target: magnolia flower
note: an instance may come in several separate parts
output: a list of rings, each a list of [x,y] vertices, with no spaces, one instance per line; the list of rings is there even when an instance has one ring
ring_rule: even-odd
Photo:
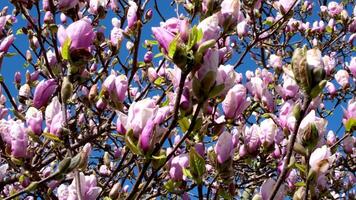
[[[331,130],[330,130],[327,135],[327,142],[326,140],[327,145],[331,146],[336,143],[337,138],[336,137],[335,133]]]
[[[79,2],[78,0],[59,0],[57,6],[59,10],[67,10],[75,7]]]
[[[345,152],[345,153],[350,154],[354,153],[353,152],[354,147],[356,143],[354,142],[356,142],[355,137],[351,136],[348,136],[348,137],[344,139],[343,144],[343,148]]]
[[[221,11],[220,11],[222,15],[227,16],[232,16],[237,20],[239,16],[240,10],[240,0],[223,0],[221,3]]]
[[[14,39],[15,39],[13,34],[11,34],[1,41],[0,46],[0,52],[6,53],[14,41]]]
[[[281,69],[283,65],[283,62],[281,57],[277,55],[273,54],[270,57],[268,62],[270,66],[272,66],[274,68]]]
[[[276,133],[277,135],[278,128],[277,126],[271,118],[267,118],[269,119],[266,119],[260,123],[260,133],[259,137],[262,144],[263,145],[268,147],[269,146],[273,144]]]
[[[332,71],[335,67],[336,65],[336,61],[334,57],[331,57],[326,55],[322,58],[324,63],[324,68],[327,75],[330,75]]]
[[[198,29],[201,29],[203,33],[203,38],[201,42],[203,42],[211,39],[215,39],[215,40],[219,38],[220,34],[219,17],[215,14],[212,15],[206,18],[197,25]]]
[[[102,189],[101,188],[97,186],[97,181],[95,175],[85,176],[81,171],[79,175],[80,179],[80,195],[81,193],[83,199],[90,200],[95,200],[99,195]],[[59,199],[62,200],[66,200],[68,199],[73,200],[77,200],[78,192],[76,189],[76,182],[73,178],[72,184],[68,186],[63,184],[59,186],[57,193]]]
[[[60,113],[56,113],[53,117],[49,128],[50,133],[55,135],[59,136],[59,134],[64,122],[65,122],[65,120],[64,116],[62,112],[58,112]]]
[[[130,0],[129,0],[128,5],[129,3],[129,8],[127,14],[128,27],[129,29],[133,28],[136,23],[137,19],[137,13],[138,7],[136,3],[134,1]]]
[[[149,119],[146,124],[140,135],[139,140],[140,148],[144,151],[142,152],[147,152],[151,149],[152,145],[152,141],[155,127],[155,124],[152,119]]]
[[[62,112],[61,109],[61,105],[59,101],[57,96],[55,96],[52,100],[50,104],[46,107],[45,114],[45,119],[47,128],[48,127],[50,126],[55,115]]]
[[[208,72],[213,72],[215,77],[216,77],[216,73],[219,65],[219,51],[215,48],[209,48],[206,52],[203,59],[203,62],[199,69],[197,73],[197,76],[199,80],[203,80],[205,76],[206,76]],[[215,78],[214,79],[213,81],[215,81]]]
[[[31,89],[29,85],[30,84],[25,84],[21,86],[19,90],[19,96],[22,97],[26,98],[26,99],[30,97],[31,93]]]
[[[260,134],[261,131],[259,126],[255,124],[254,124],[250,127],[246,127],[244,133],[244,145],[248,153],[252,154],[256,152],[260,146],[261,144],[261,142],[259,138]]]
[[[216,83],[217,85],[224,84],[224,89],[222,93],[224,95],[235,85],[240,82],[241,82],[242,76],[242,75],[238,73],[234,70],[234,66],[230,65],[220,65],[217,71],[216,78]]]
[[[82,19],[77,21],[76,21],[69,25],[66,29],[61,25],[59,26],[57,34],[58,38],[59,41],[62,47],[68,38],[71,42],[70,44],[70,48],[71,50],[82,49],[88,49],[92,44],[94,40],[95,35],[91,24],[88,19]]]
[[[169,47],[169,45],[174,38],[175,37],[173,33],[169,32],[167,29],[160,27],[152,27],[152,31],[154,36],[158,42],[161,47],[163,48],[165,53],[168,53]]]
[[[11,155],[18,158],[23,158],[27,156],[28,136],[25,130],[24,124],[20,123],[13,123],[10,130],[11,140]]]
[[[321,51],[318,49],[314,48],[309,50],[306,52],[306,58],[307,64],[309,69],[319,68],[323,68],[324,67],[324,63],[322,58]]]
[[[116,18],[113,18],[112,21],[113,29],[111,31],[110,36],[110,40],[112,44],[118,48],[121,46],[121,42],[122,42],[124,36],[123,33],[124,31],[120,28],[121,24],[120,20]]]
[[[262,197],[262,200],[266,200],[269,199],[270,195],[271,195],[271,191],[273,191],[274,186],[276,183],[276,181],[274,179],[270,178],[265,181],[264,182],[261,186],[260,192]],[[274,198],[274,200],[283,200],[286,193],[286,189],[284,185],[281,185],[278,190]]]
[[[89,5],[89,12],[92,14],[98,14],[98,10],[100,7],[105,8],[107,7],[108,3],[109,0],[90,0]]]
[[[26,115],[26,123],[29,128],[30,126],[30,128],[34,133],[38,135],[41,134],[42,128],[42,123],[43,119],[42,112],[33,107],[31,107],[27,110]]]
[[[247,22],[247,20],[245,20],[241,21],[241,22],[237,24],[237,35],[241,38],[246,37],[248,34],[249,26]]]
[[[356,77],[356,57],[352,57],[350,62],[348,66],[347,66],[349,70],[350,70],[352,75],[354,76],[352,77]]]
[[[251,101],[246,100],[246,89],[243,85],[239,84],[238,84],[229,90],[223,102],[222,103],[222,107],[226,118],[233,119],[237,118],[249,105]]]
[[[332,163],[334,159],[332,156],[330,149],[325,145],[320,148],[315,149],[311,155],[309,160],[309,164],[311,167],[311,169],[317,173],[326,173],[329,167]]]
[[[335,78],[337,82],[337,83],[343,87],[344,87],[348,86],[349,82],[349,75],[347,71],[345,70],[340,70],[335,74]]]
[[[329,2],[328,7],[327,7],[329,15],[332,16],[332,17],[337,15],[341,13],[343,9],[343,6],[338,3],[334,1],[330,1],[332,2]]]
[[[355,99],[351,99],[348,103],[347,109],[345,110],[344,111],[343,120],[344,126],[348,121],[348,120],[352,119],[356,119],[356,101]]]
[[[120,102],[124,101],[128,87],[128,81],[126,76],[125,75],[121,75],[117,76],[115,74],[111,74],[111,75],[107,77],[103,83],[103,88],[105,88],[109,94],[112,100],[116,101],[120,101]]]
[[[325,131],[327,124],[327,120],[320,118],[316,116],[315,110],[313,110],[309,112],[307,116],[304,117],[300,124],[297,137],[298,141],[302,143],[307,143],[315,141],[318,141],[318,138],[321,138]],[[318,135],[313,135],[313,132],[311,128],[311,125],[315,125],[316,128],[318,132]]]
[[[170,164],[169,174],[171,178],[175,181],[180,181],[184,179],[183,174],[183,168],[187,168],[189,165],[189,155],[187,154],[181,154],[173,158]]]
[[[124,126],[126,130],[132,129],[134,133],[134,134],[138,139],[139,133],[140,135],[142,131],[146,125],[146,124],[150,118],[155,117],[158,107],[153,99],[145,99],[137,102],[133,102],[129,108],[127,117],[123,115],[119,115],[119,116],[121,123],[125,122]]]
[[[57,83],[54,79],[51,79],[47,80],[42,80],[36,87],[34,93],[33,103],[34,107],[38,109],[47,104],[47,103],[50,98],[55,92],[57,89]]]
[[[285,13],[289,11],[291,8],[292,10],[293,4],[294,6],[298,5],[299,1],[300,0],[279,0],[279,9],[281,13]]]
[[[233,150],[234,148],[232,140],[232,136],[229,132],[225,131],[219,136],[219,137],[217,142],[214,148],[215,153],[217,156],[217,160],[220,164],[224,164],[223,163],[231,158],[233,154]]]

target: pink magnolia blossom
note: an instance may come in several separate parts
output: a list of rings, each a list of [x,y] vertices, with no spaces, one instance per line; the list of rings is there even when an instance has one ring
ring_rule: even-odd
[[[97,181],[95,175],[85,176],[81,171],[79,175],[81,184],[80,187],[80,195],[81,193],[83,199],[90,200],[95,200],[99,195],[102,189],[101,188],[97,186]],[[76,181],[73,179],[72,183],[68,186],[63,184],[59,186],[57,193],[59,199],[61,200],[65,200],[69,199],[73,200],[77,200],[78,192],[76,189]]]
[[[260,133],[259,137],[262,144],[263,145],[267,147],[271,146],[274,142],[275,135],[277,134],[278,128],[277,126],[271,118],[270,118],[263,120],[260,124]]]
[[[206,18],[202,21],[199,23],[197,27],[202,30],[203,33],[203,37],[202,42],[212,39],[218,39],[220,35],[220,31],[219,20],[218,16],[215,14]]]
[[[75,7],[79,2],[78,0],[59,0],[58,2],[58,6],[57,4],[58,9],[63,10],[67,10]]]
[[[271,178],[264,181],[264,182],[261,186],[260,192],[262,197],[262,200],[266,200],[269,199],[270,195],[271,195],[271,191],[273,191],[273,188],[276,183],[277,182],[273,179]],[[281,185],[277,192],[275,198],[273,199],[278,200],[282,200],[286,194],[286,189],[284,185]]]
[[[33,107],[31,107],[27,110],[26,115],[26,123],[29,128],[30,126],[30,128],[34,133],[38,135],[41,134],[42,129],[42,125],[43,119],[42,112]]]
[[[343,87],[346,87],[349,83],[349,75],[347,71],[345,70],[340,70],[335,74],[335,78],[337,82],[337,83]]]
[[[246,100],[246,89],[243,85],[239,84],[238,84],[229,90],[223,102],[222,103],[222,107],[226,118],[230,119],[234,119],[236,118],[250,105],[250,101]]]
[[[128,87],[128,81],[126,76],[125,75],[121,75],[117,76],[115,74],[111,74],[111,75],[107,77],[103,83],[103,87],[109,92],[109,96],[115,101],[120,101],[121,103],[125,99]]]
[[[354,78],[356,77],[356,57],[352,57],[350,62],[348,66],[347,66]]]
[[[330,149],[325,145],[320,148],[315,149],[312,153],[309,160],[309,164],[311,167],[311,169],[317,173],[325,173],[328,171],[329,167],[332,163],[334,159],[332,156]]]
[[[1,41],[0,46],[0,52],[2,52],[6,53],[14,41],[15,39],[13,34],[12,34],[8,36]]]
[[[331,17],[332,15],[332,17],[337,15],[341,13],[343,9],[342,5],[341,5],[338,3],[334,1],[330,1],[332,2],[329,2],[328,6],[327,9],[328,7],[328,12]]]
[[[36,87],[34,93],[33,103],[34,107],[38,109],[47,104],[47,103],[51,97],[55,92],[56,91],[58,86],[56,81],[54,79],[50,79],[48,80],[42,80]]]
[[[180,154],[172,159],[170,167],[169,172],[170,177],[175,181],[180,181],[184,179],[183,174],[183,168],[187,168],[189,165],[189,155],[187,154]]]
[[[57,34],[60,43],[62,47],[68,38],[71,40],[70,47],[71,50],[80,49],[88,49],[92,44],[94,40],[95,35],[91,24],[88,19],[83,19],[76,21],[69,25],[66,29],[61,25],[59,26]]]
[[[348,120],[352,119],[356,119],[356,101],[355,99],[351,99],[348,103],[347,108],[348,109],[344,110],[343,121],[344,124],[346,124]]]
[[[134,1],[130,0],[129,1],[129,8],[127,13],[128,27],[129,29],[133,28],[136,23],[137,19],[137,13],[138,7],[136,3]]]
[[[217,159],[220,164],[222,164],[226,161],[232,157],[233,151],[233,147],[232,136],[229,132],[225,131],[219,136],[219,137],[217,142],[214,148],[215,154],[217,155]]]

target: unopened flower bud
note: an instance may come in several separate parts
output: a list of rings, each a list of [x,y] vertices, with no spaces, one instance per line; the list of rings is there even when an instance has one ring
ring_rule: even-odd
[[[69,100],[72,95],[73,91],[73,86],[71,82],[70,82],[68,77],[64,77],[62,84],[61,93],[62,102],[65,103]]]

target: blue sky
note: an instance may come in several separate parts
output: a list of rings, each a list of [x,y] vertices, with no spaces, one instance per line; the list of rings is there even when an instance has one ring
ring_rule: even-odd
[[[24,74],[26,69],[24,69],[24,61],[18,54],[14,57],[8,58],[4,58],[1,72],[4,77],[5,81],[12,92],[15,96],[16,92],[15,87],[13,83],[13,76],[16,71],[22,72],[22,77],[24,81]],[[143,39],[152,39],[152,35],[150,27],[155,26],[159,26],[160,19],[155,11],[152,20],[147,24],[146,24],[142,35]],[[160,9],[165,18],[167,19],[170,17],[176,17],[176,12],[174,12],[175,6],[170,6],[168,1],[158,1]],[[25,35],[16,35],[15,44],[23,53],[28,47],[29,43]],[[250,70],[254,71],[256,69],[257,65],[249,59],[249,54],[245,59],[243,65],[237,69],[237,71],[244,74],[246,70]],[[338,110],[331,119],[328,126],[330,129],[335,130],[338,128],[338,123],[333,123],[334,121],[339,122],[342,117],[342,109],[338,109]],[[111,19],[113,16],[110,12],[106,19],[106,20],[101,21],[101,25],[106,27],[105,32],[106,37],[109,37],[110,31],[112,27],[111,23]],[[24,25],[24,20],[18,15],[18,22],[14,26],[14,32],[16,32],[17,28]],[[10,7],[9,12],[10,14],[12,7],[8,1],[0,1],[0,7],[8,6]],[[143,60],[143,56],[146,51],[144,48],[140,48],[139,57],[140,62]],[[236,52],[230,61],[230,63],[234,63],[240,56]],[[153,8],[153,0],[147,6]],[[126,52],[122,51],[121,56],[126,57]],[[27,68],[31,73],[33,70],[31,66]],[[184,9],[180,8],[179,13],[184,13]],[[10,48],[10,52],[15,52],[15,48]],[[125,49],[125,41],[121,47]],[[35,56],[33,61],[36,61]],[[314,15],[312,18],[316,18]]]

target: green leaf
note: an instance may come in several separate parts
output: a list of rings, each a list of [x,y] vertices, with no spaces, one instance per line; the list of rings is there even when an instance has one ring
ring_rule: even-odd
[[[317,97],[323,89],[325,86],[327,82],[326,80],[321,80],[323,81],[319,81],[321,82],[313,88],[310,93],[310,97],[313,98]]]
[[[273,25],[273,22],[268,20],[265,20],[263,23],[263,25],[265,25],[269,26]]]
[[[178,121],[178,122],[180,126],[180,128],[181,128],[183,132],[185,132],[189,129],[190,123],[188,118],[186,117],[183,118]]]
[[[155,55],[154,58],[162,57],[164,54],[163,53],[159,53]]]
[[[152,156],[153,159],[158,160],[165,159],[167,156],[165,154],[161,154],[157,156],[153,155]]]
[[[28,192],[36,190],[39,184],[39,182],[35,181],[33,182],[31,182],[30,185],[28,185],[25,189],[26,192]]]
[[[194,178],[197,182],[199,185],[204,174],[206,170],[205,166],[205,162],[204,158],[199,155],[195,150],[194,148],[191,148],[189,153],[190,169],[190,171]]]
[[[219,84],[221,85],[216,85],[209,93],[209,98],[214,98],[220,95],[223,91],[225,87],[224,84]]]
[[[71,158],[69,167],[67,168],[67,172],[71,172],[73,170],[78,167],[82,160],[81,153],[78,153],[77,155],[72,158]]]
[[[164,188],[169,192],[172,192],[178,187],[181,185],[181,182],[174,182],[173,180],[169,180],[164,184]]]
[[[133,131],[131,128],[130,130],[125,136],[125,142],[126,144],[129,148],[134,154],[141,155],[141,153],[137,146],[132,139],[133,135]]]
[[[22,35],[23,34],[23,30],[21,28],[16,31],[16,35]]]
[[[46,132],[42,134],[45,138],[55,142],[62,143],[64,142],[60,139],[56,135],[49,133]]]
[[[303,181],[295,183],[296,188],[297,187],[301,187],[306,186],[306,183]]]
[[[172,58],[173,58],[177,49],[177,39],[175,39],[177,38],[173,39],[169,45],[168,54],[169,57]]]
[[[190,179],[193,178],[193,177],[189,169],[183,168],[182,172],[183,170],[183,175]]]
[[[189,50],[197,43],[198,35],[198,30],[196,24],[191,30],[188,37],[188,46],[187,46]]]
[[[355,128],[356,128],[356,118],[351,118],[346,122],[345,127],[346,131],[348,132]]]
[[[69,167],[71,163],[71,158],[67,157],[65,158],[59,163],[58,168],[58,173],[64,173]]]
[[[13,53],[9,52],[5,54],[5,57],[9,57],[10,58],[17,55],[17,53]]]
[[[304,174],[305,174],[306,170],[306,169],[305,165],[299,164],[300,163],[295,163],[295,166],[298,170]]]
[[[61,55],[62,53],[62,58],[65,60],[70,60],[70,51],[71,39],[68,37],[65,41],[62,47],[62,50]]]
[[[163,82],[164,84],[165,80],[164,77],[161,77],[161,76],[157,78],[154,82],[154,84],[160,86]]]

